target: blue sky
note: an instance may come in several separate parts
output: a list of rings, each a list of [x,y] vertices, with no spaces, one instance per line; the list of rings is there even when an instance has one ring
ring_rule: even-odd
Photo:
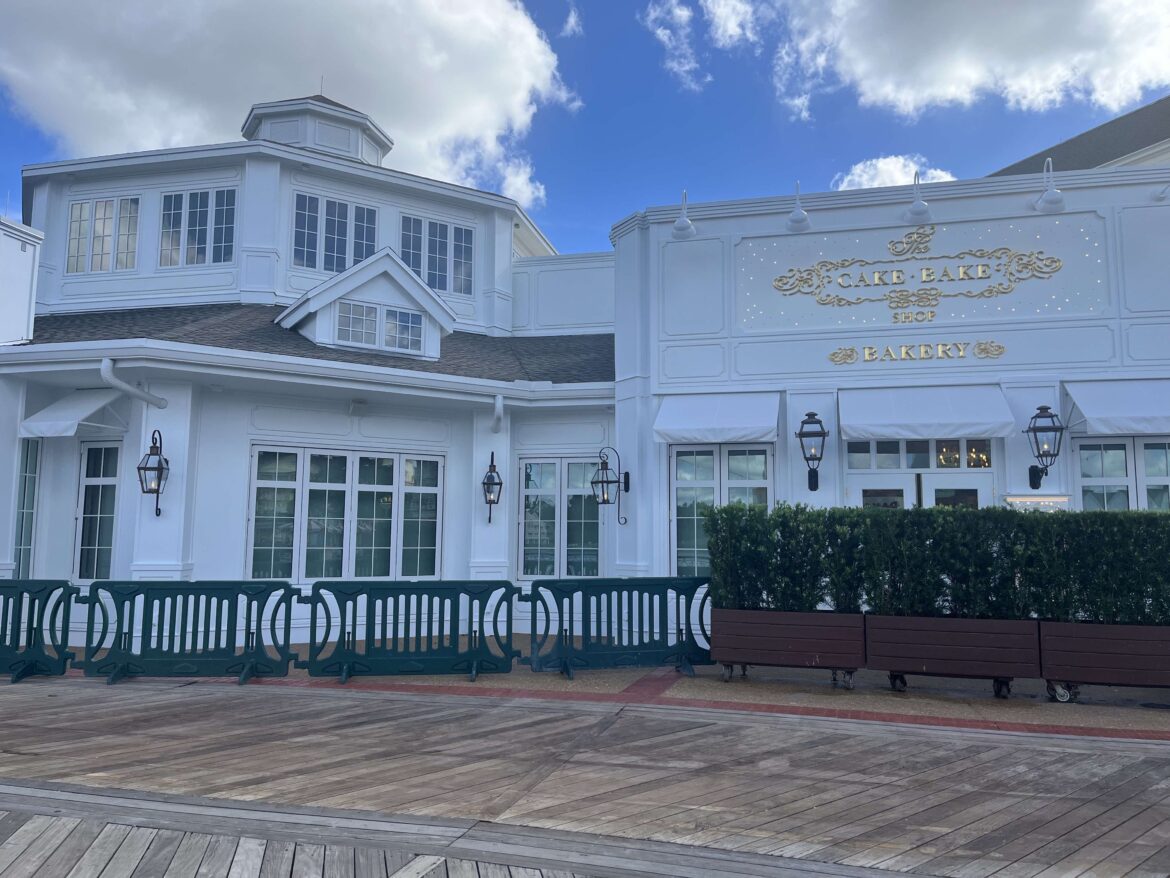
[[[805,192],[826,190],[856,165],[855,181],[893,184],[918,162],[926,176],[978,177],[1168,92],[1170,61],[1165,60],[1170,10],[1147,14],[1139,24],[1112,25],[1126,4],[1120,0],[1033,0],[1032,4],[938,2],[935,16],[907,22],[900,0],[774,0],[532,0],[520,8],[505,0],[478,0],[458,17],[417,7],[411,43],[394,52],[391,31],[370,46],[386,46],[384,63],[351,66],[344,33],[319,48],[327,94],[371,113],[399,142],[387,165],[491,188],[519,197],[561,252],[607,249],[609,226],[642,206],[676,202],[685,186],[693,202],[790,193],[797,178]],[[249,102],[314,92],[316,83],[300,62],[281,70],[279,44],[263,69],[242,55],[252,26],[268,40],[269,22],[239,16],[240,43],[224,40],[202,47],[206,63],[225,68],[222,77],[142,77],[152,64],[149,32],[134,33],[106,59],[80,50],[100,22],[85,22],[88,4],[79,4],[75,26],[42,12],[36,0],[15,0],[0,38],[0,200],[10,193],[11,213],[18,214],[20,165],[75,155],[236,138]],[[450,48],[454,61],[431,80],[396,90],[394,60],[418,44],[418,33]],[[283,39],[316,40],[313,3],[292,18]],[[408,11],[416,0],[337,0]],[[865,165],[883,156],[912,156],[896,168]],[[401,62],[400,81],[416,76],[418,65]],[[579,30],[564,25],[575,7]]]

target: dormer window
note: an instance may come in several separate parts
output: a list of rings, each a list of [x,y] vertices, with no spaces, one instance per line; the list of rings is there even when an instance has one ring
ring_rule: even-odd
[[[403,214],[401,224],[401,237],[400,258],[435,292],[471,295],[473,291],[473,229]]]
[[[115,198],[91,201],[75,202],[70,205],[66,273],[105,272],[113,270],[132,270],[136,268],[139,209],[139,197]]]
[[[220,189],[164,194],[162,199],[159,267],[172,267],[230,263],[234,260],[236,189]]]
[[[318,266],[326,272],[339,273],[371,256],[377,248],[377,212],[375,208],[306,194],[296,194],[294,209],[293,266],[317,270]],[[324,229],[321,229],[322,200],[324,203]]]
[[[423,317],[421,313],[397,307],[383,307],[348,301],[340,301],[338,305],[336,338],[339,343],[385,348],[412,353],[423,353]]]

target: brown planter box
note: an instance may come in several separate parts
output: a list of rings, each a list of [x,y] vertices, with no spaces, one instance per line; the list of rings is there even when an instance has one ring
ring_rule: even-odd
[[[1036,621],[916,617],[871,616],[866,616],[867,668],[899,674],[1001,679],[1040,676],[1040,654],[1038,628]]]
[[[735,610],[712,608],[711,656],[715,662],[727,665],[735,664],[817,668],[852,671],[865,666],[864,620],[863,615],[826,612],[811,612],[803,613],[762,610]]]
[[[1126,686],[1170,687],[1170,626],[1114,625],[1082,623],[1040,622],[1040,632],[1043,678],[1054,682]]]

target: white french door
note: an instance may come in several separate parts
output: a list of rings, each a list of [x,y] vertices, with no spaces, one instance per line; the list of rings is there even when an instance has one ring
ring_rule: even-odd
[[[847,480],[846,505],[868,508],[902,509],[920,506],[926,508],[938,506],[972,508],[983,508],[992,504],[994,483],[991,473],[927,473],[851,474]]]

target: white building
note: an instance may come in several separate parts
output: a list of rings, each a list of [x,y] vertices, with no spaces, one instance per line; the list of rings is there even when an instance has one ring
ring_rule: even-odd
[[[393,141],[369,117],[320,96],[253,106],[239,142],[58,162],[24,168],[24,223],[0,223],[0,577],[95,579],[509,578],[703,573],[705,560],[699,507],[736,500],[841,505],[1026,504],[1048,508],[1170,509],[1170,129],[1170,102],[1158,102],[1050,151],[1061,173],[1045,178],[1035,157],[1022,174],[910,187],[695,205],[645,209],[612,227],[613,253],[560,255],[512,200],[383,168]],[[1032,457],[1022,431],[1039,405],[1051,406],[1069,427],[1063,452],[1037,492],[1027,484]],[[632,482],[618,509],[595,504],[590,483],[604,447],[616,448]],[[817,491],[811,493],[795,432],[806,412],[817,412],[829,432]],[[140,492],[135,466],[159,430],[171,474],[159,501]],[[490,520],[480,481],[494,458],[505,485]]]

